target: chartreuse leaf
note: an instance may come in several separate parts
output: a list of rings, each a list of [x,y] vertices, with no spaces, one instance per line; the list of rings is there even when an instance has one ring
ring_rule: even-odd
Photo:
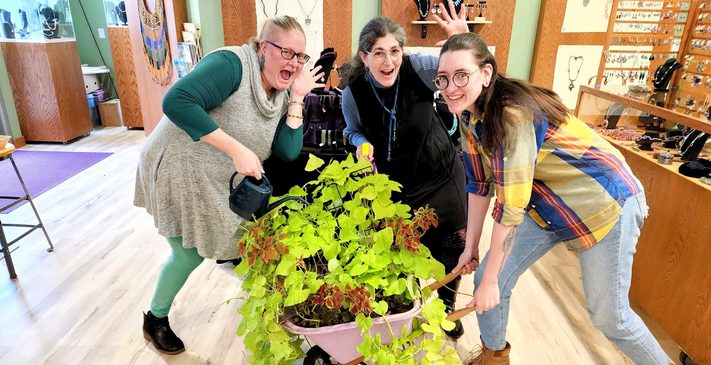
[[[290,306],[295,305],[304,301],[305,301],[310,293],[308,289],[297,288],[293,288],[288,291],[287,297],[284,302],[284,306]]]
[[[285,254],[282,258],[276,269],[275,274],[281,276],[286,276],[293,271],[296,264],[296,257],[289,254]]]
[[[402,294],[407,288],[407,281],[403,278],[399,278],[390,283],[386,290],[384,294],[387,296],[396,295]]]
[[[381,300],[374,304],[373,309],[374,312],[382,316],[383,315],[388,312],[388,306],[387,302]]]
[[[248,261],[247,259],[243,259],[235,268],[234,270],[235,272],[238,276],[242,276],[246,275],[249,271],[250,265],[249,267]]]
[[[394,216],[396,210],[394,206],[390,204],[386,203],[382,203],[378,198],[372,202],[372,209],[375,214],[375,218],[378,219],[389,218]]]
[[[325,162],[321,159],[317,157],[312,154],[309,154],[309,159],[306,165],[305,170],[310,172],[315,170],[321,167]]]
[[[380,254],[389,251],[392,244],[394,235],[393,236],[393,231],[389,226],[379,231],[374,234],[374,243],[373,250],[374,254]]]

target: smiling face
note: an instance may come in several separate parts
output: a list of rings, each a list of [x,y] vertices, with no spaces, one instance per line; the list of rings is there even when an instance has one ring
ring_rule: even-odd
[[[261,76],[263,85],[268,94],[274,89],[279,90],[285,90],[290,87],[296,76],[297,72],[301,71],[303,65],[297,62],[297,57],[295,56],[289,60],[285,59],[282,55],[282,51],[279,47],[291,50],[297,53],[305,53],[305,38],[303,34],[297,31],[285,31],[280,29],[276,29],[264,40],[260,42],[260,47],[258,55],[264,55],[264,67],[261,72]]]
[[[370,72],[378,82],[385,87],[390,87],[394,85],[402,62],[402,55],[403,53],[401,45],[393,34],[389,33],[384,36],[379,38],[374,44],[372,48],[368,53],[362,51],[358,52],[361,58]]]
[[[457,50],[443,53],[440,57],[437,77],[441,76],[448,79],[448,84],[445,89],[439,90],[447,103],[450,112],[458,114],[465,110],[474,111],[474,104],[482,92],[483,88],[489,85],[493,72],[493,68],[490,64],[486,64],[480,67],[470,50]],[[461,85],[464,86],[458,86],[454,83]]]

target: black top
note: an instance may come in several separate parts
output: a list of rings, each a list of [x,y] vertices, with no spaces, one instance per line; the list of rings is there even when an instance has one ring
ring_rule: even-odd
[[[365,136],[369,142],[373,144],[375,153],[374,158],[379,172],[387,174],[394,180],[404,185],[400,198],[406,203],[414,206],[450,180],[453,174],[453,167],[457,157],[456,150],[450,139],[443,123],[433,108],[434,95],[431,89],[420,78],[413,67],[408,56],[405,56],[399,74],[399,88],[397,104],[397,124],[396,139],[391,142],[391,160],[387,161],[389,130],[389,113],[385,111],[376,97],[372,86],[365,76],[358,77],[349,85],[355,100]],[[386,107],[391,108],[395,97],[396,85],[386,89],[380,88],[375,89]]]

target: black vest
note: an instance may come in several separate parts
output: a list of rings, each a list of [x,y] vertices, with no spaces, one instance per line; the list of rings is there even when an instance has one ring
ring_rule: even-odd
[[[389,113],[385,111],[377,99],[372,88],[365,75],[360,75],[349,85],[357,106],[363,128],[362,132],[374,147],[374,159],[379,172],[387,174],[394,180],[404,185],[400,198],[407,204],[417,203],[448,181],[452,174],[453,165],[457,156],[455,147],[452,143],[442,121],[433,108],[434,94],[423,82],[412,67],[408,56],[405,56],[399,72],[399,93],[397,103],[397,127],[396,140],[391,142],[391,161],[387,161],[388,151]],[[395,85],[386,89],[375,88],[387,109],[392,107],[396,89]]]

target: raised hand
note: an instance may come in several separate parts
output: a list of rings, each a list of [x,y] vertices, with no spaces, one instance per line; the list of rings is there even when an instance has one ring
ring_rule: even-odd
[[[325,86],[326,85],[318,82],[318,80],[323,77],[323,73],[318,71],[322,70],[320,65],[310,70],[306,67],[303,67],[298,73],[291,87],[291,100],[302,100],[312,89]]]
[[[469,31],[466,21],[466,6],[462,6],[458,15],[456,12],[453,1],[447,1],[449,8],[449,12],[446,11],[444,3],[439,3],[437,6],[439,7],[442,17],[436,14],[432,14],[437,23],[447,34],[448,38],[456,34],[465,33]],[[447,40],[441,40],[436,43],[437,47],[443,45]],[[451,17],[450,14],[454,14]]]

